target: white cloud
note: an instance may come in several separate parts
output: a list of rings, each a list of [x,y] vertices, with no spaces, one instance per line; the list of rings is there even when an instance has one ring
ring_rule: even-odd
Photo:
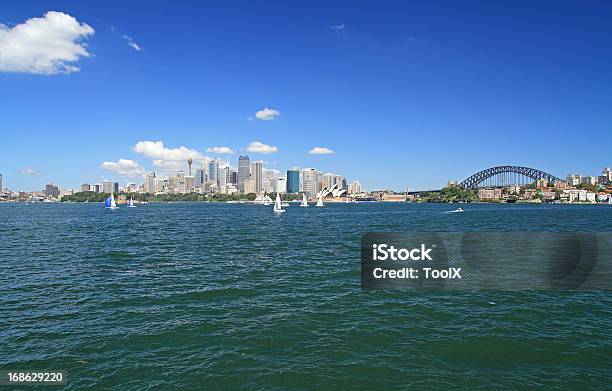
[[[345,30],[346,28],[345,24],[341,24],[339,25],[333,25],[329,26],[330,29],[337,32],[341,32]]]
[[[314,147],[308,152],[311,154],[333,154],[334,152],[334,151],[326,147]]]
[[[223,154],[233,154],[234,152],[230,147],[224,146],[220,146],[222,147],[211,147],[207,148],[206,152],[210,153]]]
[[[153,159],[153,163],[158,169],[164,173],[176,173],[176,170],[185,169],[187,165],[187,159],[207,161],[211,159],[196,150],[181,146],[177,148],[167,148],[162,141],[139,141],[133,148],[134,152]]]
[[[116,162],[110,162],[106,161],[102,163],[102,168],[115,172],[124,177],[139,177],[145,175],[145,170],[138,163],[133,160],[125,159],[120,159]]]
[[[87,38],[95,33],[94,29],[88,25],[77,21],[74,17],[61,12],[49,11],[42,17],[30,19],[11,28],[0,23],[0,72],[16,72],[51,75],[53,74],[78,72],[80,70],[74,63],[82,57],[89,57],[90,53],[86,50],[86,44],[79,41]]]
[[[249,152],[267,154],[276,153],[279,149],[275,146],[268,145],[263,143],[259,141],[252,141],[247,148],[248,153]]]
[[[153,159],[173,161],[183,161],[189,158],[196,159],[203,159],[204,155],[197,151],[183,146],[171,149],[166,147],[162,141],[139,141],[133,148],[134,151],[145,156]]]
[[[133,49],[137,51],[141,51],[143,50],[142,46],[141,46],[134,41],[133,38],[130,37],[126,35],[122,35],[122,38],[126,40],[128,45],[129,46],[133,48]]]
[[[255,118],[259,119],[260,120],[273,120],[277,118],[280,114],[279,110],[271,109],[266,107],[261,110],[257,111],[255,114]]]
[[[18,174],[25,176],[38,176],[40,175],[40,171],[38,169],[34,168],[26,167],[28,168],[24,168],[18,172],[20,173]]]

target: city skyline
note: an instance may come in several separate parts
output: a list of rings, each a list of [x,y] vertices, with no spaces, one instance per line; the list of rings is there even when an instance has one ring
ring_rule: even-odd
[[[609,165],[605,151],[612,149],[611,123],[612,79],[606,65],[612,62],[612,4],[593,2],[568,3],[563,7],[525,2],[507,4],[438,2],[425,4],[399,4],[386,8],[372,3],[354,7],[341,3],[282,4],[254,2],[240,5],[192,3],[179,8],[149,3],[143,13],[140,5],[108,2],[102,7],[86,3],[58,1],[45,3],[25,1],[5,6],[0,21],[0,82],[3,86],[0,161],[5,187],[39,191],[50,181],[74,189],[82,183],[121,180],[117,172],[170,171],[185,151],[232,160],[245,153],[279,171],[294,167],[316,167],[323,172],[340,172],[348,178],[358,178],[365,188],[426,189],[443,187],[448,179],[462,179],[483,168],[509,163],[540,168],[561,177],[572,172],[589,174]]]

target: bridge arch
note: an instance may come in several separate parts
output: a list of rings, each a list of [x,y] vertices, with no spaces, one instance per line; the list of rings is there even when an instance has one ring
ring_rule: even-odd
[[[546,172],[537,169],[526,167],[505,165],[507,166],[498,166],[485,169],[472,175],[460,183],[460,186],[464,188],[473,189],[477,188],[479,184],[497,175],[508,174],[516,174],[533,179],[534,181],[540,179],[546,179],[549,183],[553,183],[556,181],[560,181],[560,179]]]

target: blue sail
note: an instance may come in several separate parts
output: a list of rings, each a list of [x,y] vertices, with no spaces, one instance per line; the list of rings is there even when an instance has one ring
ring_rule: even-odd
[[[111,204],[111,197],[109,197],[106,199],[105,206],[108,208],[110,208]]]

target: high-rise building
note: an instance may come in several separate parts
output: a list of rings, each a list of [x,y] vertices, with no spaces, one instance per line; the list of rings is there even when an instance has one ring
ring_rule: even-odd
[[[323,175],[323,187],[329,189],[335,184],[335,175],[331,173],[327,173]]]
[[[87,192],[91,191],[91,187],[90,184],[86,183],[81,185],[81,191],[83,192]]]
[[[220,169],[219,182],[219,186],[225,186],[230,183],[231,183],[231,169],[229,165]]]
[[[276,182],[275,191],[279,193],[286,193],[287,191],[287,182],[286,178],[282,177],[275,179]]]
[[[4,190],[3,189],[3,174],[0,173],[0,191]]]
[[[339,189],[342,190],[346,190],[346,180],[343,176],[339,175],[336,175],[335,178],[335,184],[337,184]]]
[[[146,174],[144,179],[143,188],[144,192],[147,193],[152,194],[156,193],[157,189],[157,180],[155,172],[151,172],[147,174]]]
[[[193,191],[191,190],[195,187],[194,184],[195,180],[194,176],[185,176],[184,178],[185,188],[185,192],[188,193]]]
[[[119,183],[115,182],[113,184],[113,189],[114,193],[119,193]]]
[[[608,182],[612,182],[612,169],[610,168],[604,168],[602,171],[602,176],[608,177],[607,178]],[[1,180],[1,175],[0,174],[0,178]],[[1,184],[1,181],[0,182]]]
[[[201,168],[196,170],[196,174],[194,180],[194,186],[198,188],[203,188],[207,180],[206,170],[204,166]]]
[[[103,181],[102,184],[102,192],[107,194],[115,192],[114,191],[114,182],[110,181]]]
[[[242,191],[246,194],[252,193],[256,193],[255,188],[255,180],[253,179],[249,179],[245,181],[243,185],[244,191]]]
[[[211,160],[208,164],[208,182],[212,182],[218,186],[219,184],[219,161],[217,160]]]
[[[313,168],[306,168],[302,170],[302,187],[303,187],[302,191],[309,197],[313,197],[317,194],[320,189],[319,176],[320,176],[317,170]]]
[[[287,170],[286,185],[286,189],[287,193],[297,193],[299,192],[300,178],[299,170],[297,169],[290,169],[292,170]]]
[[[354,180],[351,186],[351,193],[354,194],[358,194],[362,192],[360,181]]]
[[[263,162],[261,161],[256,161],[251,164],[251,176],[252,178],[255,182],[255,193],[258,194],[262,193],[263,189]]]
[[[250,161],[248,156],[240,156],[238,160],[237,175],[237,185],[239,191],[246,193],[245,186],[245,181],[250,180]]]
[[[92,186],[92,191],[93,191],[97,194],[101,193],[103,191],[103,187],[102,184],[98,183]]]
[[[230,170],[230,178],[229,183],[234,184],[232,185],[237,185],[238,178],[237,173],[235,170]]]
[[[51,183],[50,183],[46,185],[45,190],[45,196],[57,198],[60,194],[60,190],[59,190],[58,186],[55,185]]]

